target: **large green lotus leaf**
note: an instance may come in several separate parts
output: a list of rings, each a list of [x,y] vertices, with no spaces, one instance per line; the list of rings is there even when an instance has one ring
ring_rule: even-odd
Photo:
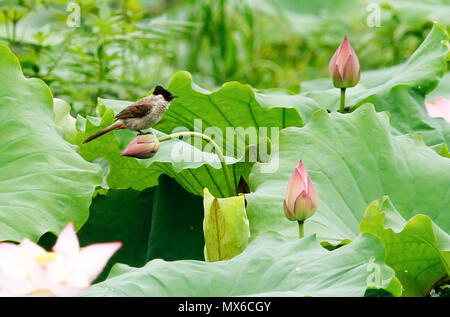
[[[383,263],[384,250],[378,239],[371,235],[363,235],[350,244],[333,251],[328,251],[321,246],[314,235],[301,239],[289,240],[274,232],[255,237],[244,252],[230,260],[215,262],[185,261],[166,262],[161,260],[153,260],[141,269],[116,264],[107,280],[91,287],[83,296],[363,296],[368,288],[384,288],[396,296],[400,295],[401,286],[395,277],[393,270]]]
[[[298,94],[293,95],[279,92],[275,92],[269,93],[266,92],[262,93],[256,93],[255,96],[256,100],[264,107],[268,107],[268,108],[276,106],[280,107],[293,108],[297,109],[298,113],[300,114],[303,121],[307,122],[310,118],[313,113],[321,108],[318,103],[311,99],[302,95]]]
[[[169,90],[181,97],[174,100],[169,109],[164,115],[164,120],[156,127],[166,133],[170,133],[174,129],[184,127],[192,131],[197,127],[193,125],[195,119],[201,119],[201,128],[206,129],[212,127],[218,128],[224,137],[223,146],[228,156],[239,157],[243,154],[241,148],[237,148],[238,142],[245,142],[248,146],[252,141],[246,139],[245,131],[249,128],[267,128],[267,136],[271,138],[271,128],[282,128],[290,126],[302,126],[302,119],[299,114],[299,109],[313,107],[318,108],[317,104],[312,99],[305,97],[299,97],[287,104],[282,100],[267,97],[262,93],[256,94],[251,86],[235,82],[225,83],[219,90],[211,92],[198,86],[194,83],[190,74],[186,72],[178,72],[170,79]],[[236,136],[226,132],[227,128],[242,128],[242,130],[235,130]]]
[[[424,101],[424,96],[432,91],[438,85],[440,78],[446,73],[446,61],[448,36],[443,26],[435,24],[432,30],[422,44],[410,58],[407,62],[395,68],[391,68],[371,74],[366,82],[363,74],[361,79],[362,83],[354,88],[347,89],[347,105],[354,106],[369,102],[373,103],[377,111],[389,111],[392,115],[391,123],[394,130],[397,134],[403,134],[413,132],[422,136],[427,144],[431,146],[440,144],[444,142],[450,143],[450,125],[440,118],[430,118],[425,110]],[[313,99],[324,108],[336,111],[339,107],[339,89],[328,89],[330,90],[307,91],[303,95]],[[305,122],[309,118],[303,117]],[[368,88],[362,87],[366,84]]]
[[[110,165],[106,180],[109,188],[120,189],[130,188],[140,190],[157,185],[159,176],[163,173],[174,178],[191,193],[202,195],[204,186],[210,188],[215,195],[223,197],[228,194],[220,161],[216,155],[208,152],[203,152],[195,147],[181,140],[175,139],[161,142],[160,147],[155,156],[149,159],[142,160],[134,158],[119,156],[123,150],[137,133],[125,130],[114,131],[104,135],[86,144],[82,144],[82,141],[99,130],[111,124],[114,120],[114,109],[100,105],[99,110],[100,117],[89,117],[85,120],[79,120],[78,124],[79,132],[74,143],[80,144],[79,152],[87,161],[93,161],[100,158],[106,159]],[[238,161],[229,157],[225,157],[234,185],[236,190],[240,174],[233,172],[232,166]],[[183,153],[188,153],[187,160],[183,160]],[[153,130],[158,135],[163,135],[159,131]],[[194,160],[197,157],[201,159]]]
[[[385,197],[370,204],[360,225],[361,232],[368,232],[377,236],[385,247],[386,253],[385,263],[393,268],[404,289],[403,296],[425,296],[436,282],[448,279],[450,272],[450,236],[432,222],[429,217],[421,214],[414,216],[407,222],[398,212],[388,198]]]
[[[297,236],[297,224],[286,219],[283,212],[283,201],[288,181],[296,165],[302,160],[318,193],[319,201],[316,213],[305,222],[305,234],[316,233],[321,240],[336,242],[356,237],[359,232],[359,224],[369,203],[376,199],[388,195],[402,216],[408,219],[419,213],[427,215],[437,224],[446,231],[450,231],[450,214],[448,208],[450,201],[450,160],[440,156],[428,147],[417,137],[409,136],[393,136],[390,130],[388,115],[384,113],[376,113],[372,105],[364,105],[351,114],[328,113],[323,110],[317,111],[308,125],[302,128],[289,128],[281,130],[279,140],[279,152],[274,152],[269,163],[256,163],[250,176],[250,187],[255,192],[246,195],[248,203],[247,210],[252,234],[273,230],[292,237]],[[276,173],[264,173],[264,169],[267,164],[280,166]]]
[[[18,60],[6,46],[0,45],[0,111],[2,136],[0,140],[0,208],[0,240],[21,240],[25,237],[36,240],[47,231],[59,232],[68,222],[72,221],[78,230],[88,217],[88,210],[95,187],[101,182],[101,171],[97,165],[86,162],[77,153],[74,147],[64,141],[61,131],[55,124],[54,119],[52,95],[48,87],[40,79],[28,79],[23,76]]]

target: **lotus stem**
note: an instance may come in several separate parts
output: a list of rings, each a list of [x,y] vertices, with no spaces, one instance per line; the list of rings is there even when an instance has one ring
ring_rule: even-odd
[[[235,196],[231,182],[230,176],[225,161],[222,151],[215,141],[208,136],[198,132],[194,132],[189,131],[185,132],[174,133],[169,135],[163,136],[159,138],[159,142],[165,141],[171,139],[178,138],[182,136],[190,136],[199,137],[207,141],[213,145],[216,153],[221,163],[223,172],[225,177],[226,183],[228,190],[229,196]]]
[[[340,110],[338,110],[342,113],[346,112],[345,111],[345,98],[346,88],[341,88],[340,103]]]
[[[304,221],[300,221],[299,219],[298,223],[299,227],[299,236],[301,240],[304,236]]]

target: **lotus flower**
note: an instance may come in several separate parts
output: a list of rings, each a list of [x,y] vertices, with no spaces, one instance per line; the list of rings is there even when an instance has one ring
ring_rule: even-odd
[[[334,86],[337,88],[347,88],[355,86],[359,82],[360,78],[360,66],[358,58],[355,52],[348,41],[346,36],[344,40],[334,54],[329,64],[329,69],[333,82]]]
[[[128,145],[122,153],[121,156],[135,157],[137,158],[144,159],[149,158],[155,155],[159,148],[159,142],[157,137],[153,134],[142,134],[134,138]]]
[[[425,102],[426,109],[429,116],[434,118],[438,117],[442,117],[443,118],[448,122],[450,122],[450,99],[438,98],[437,98],[434,105],[433,103]]]
[[[80,249],[79,242],[74,230],[73,224],[69,223],[59,235],[52,252],[48,252],[38,245],[27,239],[18,244],[6,242],[0,243],[0,295],[7,296],[74,296],[87,289],[91,283],[101,272],[111,256],[122,246],[120,242],[93,244]]]
[[[316,191],[307,172],[306,171],[302,162],[300,161],[294,171],[289,181],[285,195],[284,206],[284,211],[287,218],[292,221],[304,221],[313,215],[317,207],[318,200]]]

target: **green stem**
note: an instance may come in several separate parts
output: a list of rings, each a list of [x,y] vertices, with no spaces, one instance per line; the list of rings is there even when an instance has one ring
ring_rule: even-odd
[[[4,18],[4,25],[5,31],[5,35],[8,40],[10,39],[9,24],[9,14],[8,16],[7,11],[2,10],[1,12]]]
[[[346,88],[341,88],[340,106],[340,110],[338,110],[342,113],[346,112],[345,111],[345,96]]]
[[[16,36],[17,24],[19,20],[19,18],[17,16],[16,11],[14,11],[12,19],[12,32],[11,45],[14,45],[16,42]]]
[[[300,239],[304,237],[304,221],[300,221],[299,219],[298,223],[299,227],[299,235]]]
[[[231,184],[231,180],[229,174],[224,158],[222,151],[218,145],[213,140],[213,139],[206,135],[198,132],[194,132],[188,131],[187,132],[183,132],[175,133],[158,138],[159,142],[160,142],[175,138],[178,138],[182,136],[190,136],[199,137],[206,140],[214,146],[216,153],[219,158],[221,162],[222,168],[225,178],[228,189],[229,195],[230,197],[235,195],[233,188]]]

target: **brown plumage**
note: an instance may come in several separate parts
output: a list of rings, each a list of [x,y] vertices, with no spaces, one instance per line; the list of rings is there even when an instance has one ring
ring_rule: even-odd
[[[148,114],[151,110],[153,106],[153,104],[147,101],[147,98],[142,98],[124,109],[115,116],[116,119],[124,119],[131,118],[142,117]]]

